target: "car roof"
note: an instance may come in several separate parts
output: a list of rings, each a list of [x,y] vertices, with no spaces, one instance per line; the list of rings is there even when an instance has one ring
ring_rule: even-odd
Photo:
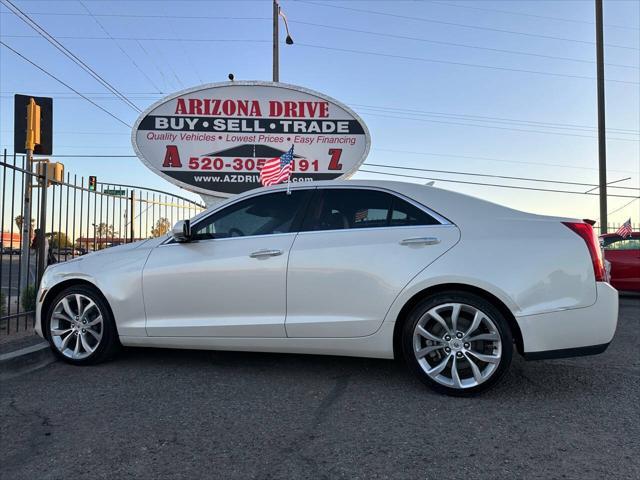
[[[517,210],[469,195],[428,185],[400,181],[380,180],[353,180],[328,180],[309,182],[294,182],[288,187],[286,183],[272,186],[256,188],[231,197],[213,206],[207,212],[221,208],[230,203],[262,193],[283,191],[289,188],[293,191],[302,189],[336,187],[372,188],[385,190],[405,196],[423,205],[429,209],[456,224],[470,224],[483,223],[490,219],[528,219],[537,220],[580,221],[571,218],[542,216]],[[197,218],[207,214],[203,212]]]

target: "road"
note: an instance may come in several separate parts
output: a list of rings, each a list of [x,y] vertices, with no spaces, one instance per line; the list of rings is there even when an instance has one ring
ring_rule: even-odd
[[[526,363],[517,357],[504,381],[483,396],[467,399],[451,398],[432,393],[410,375],[400,362],[349,358],[288,355],[129,349],[112,362],[94,367],[78,368],[60,363],[3,382],[0,394],[1,430],[0,475],[3,479],[224,478],[349,478],[489,479],[493,478],[640,479],[640,335],[640,297],[621,298],[620,326],[609,349],[600,356]]]

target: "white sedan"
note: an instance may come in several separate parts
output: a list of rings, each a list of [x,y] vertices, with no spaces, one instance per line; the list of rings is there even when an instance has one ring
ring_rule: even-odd
[[[281,352],[386,358],[403,357],[412,371],[429,386],[446,394],[461,395],[476,393],[494,385],[510,366],[514,348],[528,360],[600,353],[606,349],[617,327],[618,292],[606,283],[601,253],[591,225],[580,220],[533,215],[446,190],[413,184],[377,181],[330,181],[294,185],[288,194],[285,186],[257,189],[234,197],[188,221],[178,222],[171,235],[107,249],[47,268],[38,293],[36,328],[60,358],[77,365],[97,363],[111,356],[119,345],[150,347]]]

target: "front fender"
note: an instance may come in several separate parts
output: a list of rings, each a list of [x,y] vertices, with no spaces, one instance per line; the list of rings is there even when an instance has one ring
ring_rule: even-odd
[[[119,335],[140,336],[146,336],[145,325],[146,320],[142,290],[142,271],[151,249],[138,248],[95,254],[51,266],[46,270],[41,282],[36,307],[36,332],[42,337],[42,308],[45,301],[50,299],[49,295],[60,290],[55,287],[62,283],[71,284],[75,281],[88,283],[95,286],[104,296],[110,306],[114,316]]]

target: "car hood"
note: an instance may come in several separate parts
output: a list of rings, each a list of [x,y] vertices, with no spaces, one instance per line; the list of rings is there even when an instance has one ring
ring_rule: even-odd
[[[166,235],[161,237],[148,239],[135,242],[107,248],[89,253],[81,258],[93,258],[97,256],[120,254],[130,250],[141,249],[151,249],[158,245],[167,239]]]

